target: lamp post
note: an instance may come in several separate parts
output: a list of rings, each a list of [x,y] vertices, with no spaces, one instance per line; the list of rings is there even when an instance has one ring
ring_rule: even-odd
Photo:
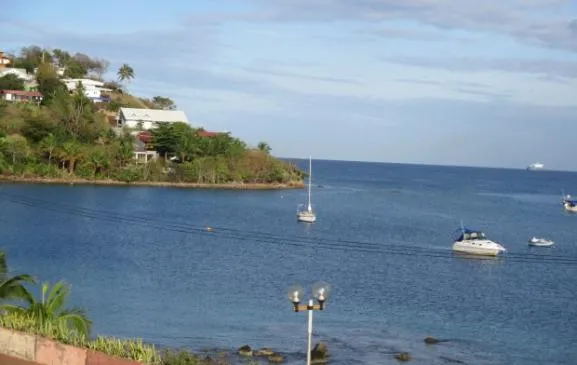
[[[312,289],[313,296],[316,300],[318,304],[315,304],[313,299],[309,299],[307,304],[300,304],[305,290],[299,285],[294,285],[289,288],[287,293],[289,300],[293,303],[293,312],[308,311],[308,328],[307,332],[308,336],[307,341],[307,365],[311,364],[312,331],[313,315],[313,310],[324,310],[325,306],[325,302],[328,298],[330,291],[330,285],[322,280],[313,284]]]

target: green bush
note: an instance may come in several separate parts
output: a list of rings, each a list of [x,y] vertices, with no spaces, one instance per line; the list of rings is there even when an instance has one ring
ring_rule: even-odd
[[[159,365],[161,362],[159,354],[153,345],[146,344],[141,340],[110,338],[100,336],[93,340],[88,339],[67,327],[57,326],[48,323],[43,326],[39,326],[35,318],[26,314],[15,312],[4,313],[0,317],[0,327],[35,335],[55,340],[62,343],[102,352],[108,355],[137,361],[145,364],[154,365]]]

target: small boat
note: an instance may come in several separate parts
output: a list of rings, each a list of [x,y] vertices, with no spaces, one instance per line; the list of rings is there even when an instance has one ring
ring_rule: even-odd
[[[542,170],[544,169],[544,165],[542,163],[536,162],[528,166],[527,169],[529,171],[535,171]]]
[[[571,196],[572,195],[566,194],[568,195],[564,196],[562,203],[566,211],[570,212],[577,213],[577,200],[573,200]]]
[[[543,238],[532,237],[529,241],[529,245],[531,246],[548,247],[553,245],[554,243],[554,241]]]
[[[461,227],[458,231],[459,235],[452,245],[453,252],[473,255],[488,256],[497,256],[501,253],[507,250],[500,244],[488,239],[482,231]]]
[[[309,171],[308,176],[309,174],[308,189],[308,200],[307,205],[299,205],[297,212],[297,222],[314,223],[316,220],[316,213],[313,209],[311,204],[311,200],[312,166],[312,157],[309,157]]]

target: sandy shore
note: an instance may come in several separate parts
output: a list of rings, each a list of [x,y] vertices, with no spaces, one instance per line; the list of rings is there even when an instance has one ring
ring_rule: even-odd
[[[23,177],[11,176],[0,176],[0,183],[18,183],[41,184],[55,184],[78,185],[91,185],[114,186],[132,186],[155,187],[167,187],[197,189],[218,189],[241,190],[268,190],[291,189],[297,189],[304,188],[304,182],[293,182],[284,184],[262,183],[235,183],[213,184],[188,183],[180,182],[168,182],[140,181],[128,183],[116,180],[96,180],[56,178]]]

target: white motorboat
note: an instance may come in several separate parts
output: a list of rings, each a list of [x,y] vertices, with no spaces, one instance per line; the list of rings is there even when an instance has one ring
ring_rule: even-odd
[[[529,241],[529,245],[531,246],[548,247],[553,245],[554,243],[554,241],[543,238],[532,237]]]
[[[313,209],[311,203],[311,197],[312,175],[312,157],[309,157],[309,171],[308,176],[309,174],[308,189],[308,201],[306,205],[300,205],[297,211],[297,221],[301,222],[310,223],[314,223],[316,220],[316,213]]]
[[[566,211],[570,212],[577,213],[577,200],[575,200],[571,199],[571,195],[567,194],[568,195],[564,196],[562,203]]]
[[[536,171],[545,169],[544,168],[544,164],[538,162],[534,162],[536,163],[533,163],[527,167],[527,170],[532,171]]]
[[[454,242],[452,248],[454,252],[473,255],[490,256],[497,256],[501,253],[507,250],[500,244],[490,240],[486,237],[484,233],[478,230],[474,230],[463,227],[457,231],[460,233],[458,237]]]

